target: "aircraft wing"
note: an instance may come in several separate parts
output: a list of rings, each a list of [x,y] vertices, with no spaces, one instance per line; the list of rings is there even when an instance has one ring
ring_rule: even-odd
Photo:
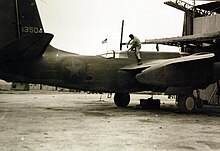
[[[158,64],[158,62],[162,61],[161,60],[157,60],[155,61],[150,61],[141,65],[136,66],[138,65],[136,64],[129,65],[121,68],[119,69],[122,70],[127,71],[131,71],[134,70],[132,71],[137,70],[143,70],[152,66]]]
[[[135,64],[123,67],[124,68],[120,68],[120,70],[128,70],[126,71],[133,70],[144,69],[149,68],[155,66],[160,66],[158,65],[165,66],[173,64],[186,62],[205,59],[211,58],[215,56],[213,53],[204,52],[202,53],[196,53],[192,55],[176,58],[168,59],[155,60],[147,62],[148,63],[143,63],[143,64],[138,66]]]
[[[146,39],[144,43],[143,41],[142,44],[160,44],[174,46],[179,46],[177,47],[186,46],[196,46],[196,45],[204,43],[211,44],[215,43],[218,40],[220,40],[220,32],[212,32],[214,33],[198,34],[185,36],[177,37],[168,38],[156,39],[149,39],[151,40]]]
[[[167,86],[171,84],[170,81],[175,83],[176,82],[181,83],[181,85],[184,85],[185,80],[183,76],[181,74],[185,72],[184,70],[186,69],[189,71],[191,67],[195,64],[199,64],[202,62],[210,62],[212,58],[213,59],[215,55],[212,53],[197,53],[192,55],[176,58],[160,60],[158,60],[151,62],[145,63],[140,66],[128,67],[121,68],[121,70],[125,70],[129,72],[138,70],[140,72],[136,75],[136,79],[141,83],[149,85],[160,86]],[[182,79],[178,80],[179,77],[183,77],[183,81]],[[181,67],[181,68],[178,67],[182,66]]]

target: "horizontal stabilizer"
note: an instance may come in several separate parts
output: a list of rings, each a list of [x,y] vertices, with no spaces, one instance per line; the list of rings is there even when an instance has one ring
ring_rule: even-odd
[[[9,60],[13,61],[22,60],[22,61],[31,60],[39,57],[42,56],[53,37],[53,35],[52,34],[44,33],[40,33],[36,34],[32,33],[34,34],[29,34],[25,36],[15,40],[8,44],[4,46],[0,49],[0,59],[3,60]]]

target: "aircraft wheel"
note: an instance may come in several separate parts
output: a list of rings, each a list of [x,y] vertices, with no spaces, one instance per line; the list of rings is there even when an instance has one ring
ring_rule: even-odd
[[[121,107],[127,107],[130,102],[130,97],[129,93],[115,93],[114,98],[114,104],[115,102],[116,106]]]
[[[184,113],[192,112],[195,108],[196,107],[196,103],[194,97],[192,96],[183,96],[179,95],[177,98],[177,104],[178,102],[177,106],[179,110],[180,111]]]

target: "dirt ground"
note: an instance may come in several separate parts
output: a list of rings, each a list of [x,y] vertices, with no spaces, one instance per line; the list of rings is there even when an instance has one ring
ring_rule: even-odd
[[[53,92],[49,93],[39,91],[35,92],[9,92],[5,93],[1,92],[0,97],[0,151],[54,151],[58,150],[77,151],[114,151],[112,150],[127,151],[170,150],[199,150],[220,150],[220,107],[206,107],[191,114],[180,114],[174,105],[174,101],[168,101],[167,97],[160,97],[162,100],[161,110],[144,110],[136,107],[139,99],[147,96],[135,94],[131,95],[132,101],[128,108],[119,108],[114,105],[113,98],[107,98],[107,94],[93,94],[77,93],[79,94]]]

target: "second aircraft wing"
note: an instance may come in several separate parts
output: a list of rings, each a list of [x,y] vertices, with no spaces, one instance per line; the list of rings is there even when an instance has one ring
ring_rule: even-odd
[[[178,47],[185,46],[191,46],[203,43],[212,44],[216,42],[216,41],[220,39],[220,32],[215,32],[211,33],[199,34],[185,36],[177,37],[166,38],[158,39],[149,39],[151,40],[146,39],[144,43],[143,41],[142,44],[160,44],[174,46],[180,46]]]

